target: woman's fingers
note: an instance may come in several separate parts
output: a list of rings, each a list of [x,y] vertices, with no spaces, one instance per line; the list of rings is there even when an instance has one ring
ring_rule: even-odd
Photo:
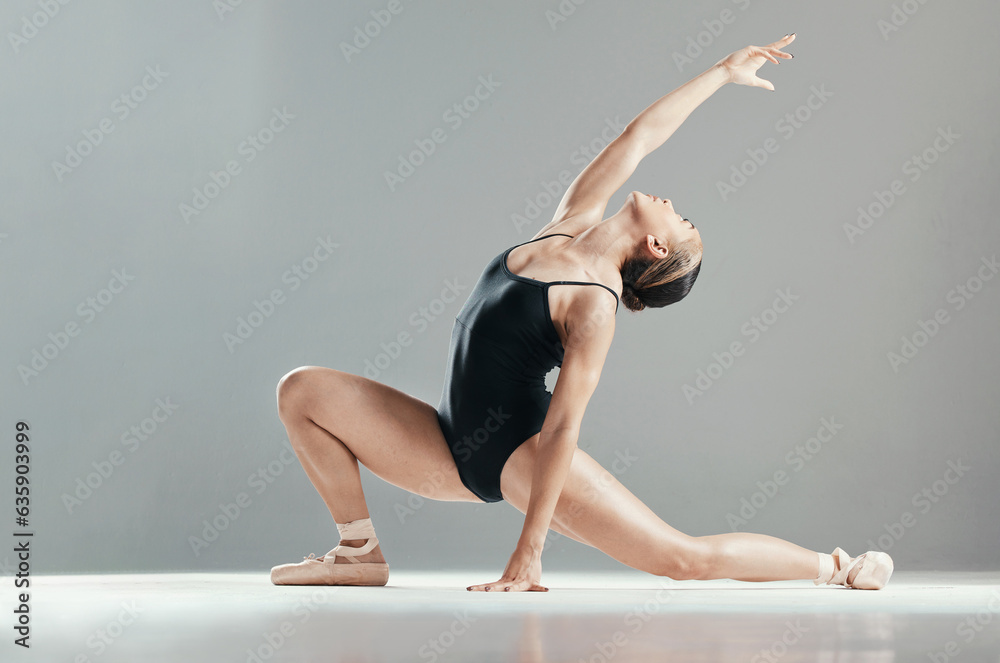
[[[789,59],[794,57],[793,55],[782,51],[779,48],[767,46],[769,47],[762,47],[757,49],[759,55],[762,55],[771,61],[777,64],[779,63],[776,58],[780,57],[785,59]]]
[[[469,591],[493,591],[502,584],[499,580],[498,582],[475,585],[466,588]]]
[[[794,35],[789,35],[781,39],[765,46],[764,48],[771,50],[777,50],[785,47],[791,43],[795,39]]]
[[[524,591],[538,591],[545,592],[550,591],[546,587],[526,581],[509,580],[509,581],[502,580],[492,583],[488,583],[466,587],[468,591],[484,591],[488,592],[495,591],[509,592]]]
[[[470,586],[466,588],[469,591],[503,591],[503,587],[511,585],[513,581],[502,578],[499,581]]]
[[[776,41],[769,45],[770,46],[784,47],[790,43],[795,40],[795,34],[794,33],[787,35],[781,39]]]
[[[774,55],[770,51],[765,48],[756,48],[754,55],[762,56],[774,63],[778,65],[778,61]]]
[[[792,42],[795,37],[794,33],[766,46],[757,46],[751,45],[732,54],[721,62],[727,69],[730,81],[738,84],[759,87],[772,91],[776,90],[770,81],[757,77],[756,73],[765,62],[769,61],[776,64],[780,64],[780,59],[791,59],[793,55],[783,52],[780,48]]]

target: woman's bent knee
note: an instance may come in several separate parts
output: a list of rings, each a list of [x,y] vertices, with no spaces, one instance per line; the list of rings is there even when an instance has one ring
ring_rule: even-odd
[[[318,367],[310,366],[301,366],[284,375],[277,384],[276,393],[279,416],[283,418],[299,412],[311,389],[311,385],[315,387],[315,377]]]

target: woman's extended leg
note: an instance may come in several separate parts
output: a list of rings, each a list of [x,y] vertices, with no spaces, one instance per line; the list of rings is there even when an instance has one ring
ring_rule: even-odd
[[[784,540],[766,535],[741,532],[695,537],[684,534],[668,525],[583,450],[577,448],[552,521],[580,539],[630,567],[678,580],[728,578],[746,581],[763,581],[817,578],[820,568],[817,553]],[[516,449],[506,464],[501,475],[501,487],[505,499],[522,512],[526,512],[537,444],[537,435]]]

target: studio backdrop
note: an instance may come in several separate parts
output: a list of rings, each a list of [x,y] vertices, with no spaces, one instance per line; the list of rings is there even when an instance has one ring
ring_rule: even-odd
[[[0,74],[3,138],[0,237],[3,372],[0,494],[7,532],[32,531],[32,573],[229,570],[260,571],[336,545],[336,525],[293,454],[276,410],[278,379],[300,365],[328,366],[374,379],[438,405],[452,323],[486,263],[504,249],[528,240],[548,222],[572,178],[645,107],[738,48],[797,33],[792,59],[761,69],[776,91],[728,85],[699,107],[667,143],[644,160],[606,208],[614,214],[633,188],[667,198],[702,231],[705,261],[692,293],[677,305],[635,313],[619,307],[615,340],[582,424],[579,445],[672,526],[691,535],[753,530],[813,548],[890,551],[898,569],[997,569],[1000,329],[997,26],[1000,10],[995,2],[852,1],[581,2],[318,2],[156,1],[133,3],[16,0],[4,4]],[[362,469],[366,498],[387,558],[394,569],[503,569],[524,519],[510,504],[435,503],[396,488]],[[553,533],[542,560],[546,570],[625,568],[597,551]],[[30,485],[30,508],[18,517],[15,488]],[[0,562],[12,574],[17,558],[6,544]],[[18,427],[30,451],[17,458]]]

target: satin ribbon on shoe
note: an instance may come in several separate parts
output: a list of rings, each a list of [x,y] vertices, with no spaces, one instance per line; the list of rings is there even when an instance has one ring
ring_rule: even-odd
[[[840,569],[832,575],[827,584],[838,584],[846,586],[850,586],[848,578],[852,570],[857,566],[859,574],[867,553],[859,556],[851,562],[851,558],[845,551],[838,547],[832,553],[838,560]]]
[[[887,582],[893,571],[893,562],[887,553],[875,551],[869,551],[860,555],[852,561],[849,555],[842,549],[838,547],[833,552],[831,557],[820,554],[820,572],[818,578],[814,580],[814,585],[827,584],[837,584],[852,588],[863,589],[881,589]],[[839,570],[834,570],[834,556],[838,562]],[[852,580],[848,580],[855,569],[857,570]]]
[[[347,558],[351,563],[360,563],[355,557],[368,553],[379,544],[370,517],[337,525],[338,531],[342,540],[368,539],[364,545],[356,548],[351,546],[339,545],[322,556],[317,558],[314,553],[304,557],[304,560],[324,561],[324,558],[340,556]]]

